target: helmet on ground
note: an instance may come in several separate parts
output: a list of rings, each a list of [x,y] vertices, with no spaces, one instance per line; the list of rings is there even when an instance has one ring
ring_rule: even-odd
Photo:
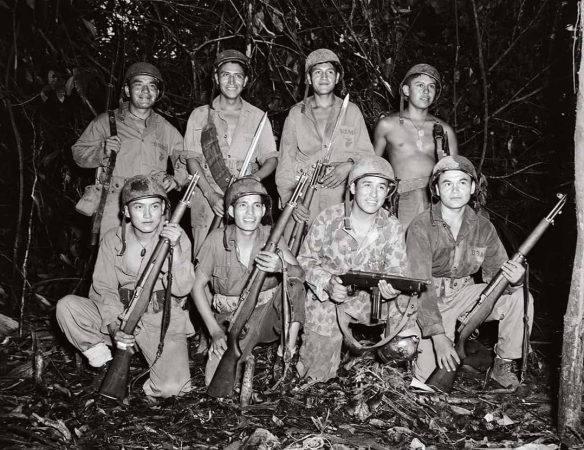
[[[126,207],[130,202],[142,199],[155,197],[159,198],[168,205],[168,197],[166,192],[162,185],[159,184],[154,177],[147,175],[137,175],[126,180],[126,181],[122,189],[121,195],[122,205]]]
[[[266,189],[261,182],[253,178],[247,177],[236,179],[226,191],[224,204],[225,210],[225,217],[230,218],[227,213],[229,206],[233,206],[239,198],[249,195],[259,195],[263,198],[264,204],[266,207],[266,212],[265,216],[269,222],[271,218],[271,199]]]
[[[305,73],[309,75],[314,66],[321,63],[329,63],[333,64],[339,73],[342,80],[344,71],[339,58],[334,52],[330,50],[325,48],[321,48],[313,51],[307,56],[305,64]]]
[[[377,354],[383,363],[388,363],[394,361],[394,362],[405,361],[412,361],[417,355],[417,351],[419,339],[415,334],[411,336],[396,336],[383,346],[377,349]]]
[[[147,62],[136,62],[129,67],[126,71],[124,81],[128,86],[134,76],[145,75],[151,76],[157,80],[159,92],[157,99],[159,99],[162,97],[164,90],[164,81],[160,71],[156,66]]]
[[[214,62],[214,66],[215,70],[219,70],[220,66],[226,63],[231,62],[239,63],[243,68],[247,75],[250,70],[250,66],[249,59],[246,55],[241,52],[237,50],[232,49],[228,49],[223,51],[218,54]]]
[[[432,173],[430,185],[432,193],[436,196],[435,187],[441,174],[447,171],[456,170],[467,173],[476,184],[478,179],[476,170],[472,162],[465,157],[458,155],[454,155],[452,156],[447,156],[439,160],[434,167]]]
[[[394,171],[390,163],[385,159],[379,156],[368,156],[360,158],[357,162],[355,162],[348,176],[347,188],[361,178],[367,176],[374,176],[386,179],[391,182],[395,183],[395,176]]]
[[[425,63],[421,63],[413,66],[407,71],[400,85],[400,93],[402,87],[408,82],[410,78],[420,75],[426,75],[435,80],[437,84],[436,95],[436,99],[439,97],[442,87],[440,74],[436,68],[431,65]]]

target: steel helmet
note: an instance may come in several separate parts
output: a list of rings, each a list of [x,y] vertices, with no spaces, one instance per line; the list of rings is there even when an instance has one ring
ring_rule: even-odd
[[[154,177],[147,175],[137,175],[128,179],[127,179],[122,189],[121,194],[122,205],[126,207],[130,202],[146,198],[156,197],[159,198],[168,204],[168,197],[165,190]]]
[[[249,59],[246,55],[241,52],[237,50],[232,49],[228,49],[223,51],[218,54],[214,62],[214,66],[215,70],[219,70],[220,66],[226,63],[231,62],[239,63],[243,67],[246,74],[250,71],[250,66]]]
[[[458,155],[447,156],[439,160],[434,167],[432,173],[430,185],[432,193],[436,196],[435,187],[441,174],[447,171],[454,170],[458,170],[467,173],[476,184],[478,179],[476,170],[472,162],[465,157]]]
[[[314,66],[318,64],[327,62],[333,64],[336,68],[340,74],[340,78],[343,79],[344,71],[339,58],[334,52],[330,50],[325,48],[321,48],[313,51],[307,56],[305,64],[305,73],[309,74]]]
[[[434,79],[437,83],[436,100],[440,94],[442,89],[441,78],[440,74],[436,68],[431,65],[425,63],[421,63],[413,66],[407,71],[400,85],[400,92],[402,91],[402,87],[406,84],[411,77],[421,75],[426,75]]]
[[[164,81],[160,71],[156,66],[147,62],[136,62],[127,69],[125,74],[124,81],[128,86],[132,78],[139,75],[147,75],[151,76],[157,80],[159,92],[157,100],[161,98],[163,94],[164,90]]]
[[[244,177],[233,182],[226,192],[224,205],[225,209],[225,217],[230,217],[227,213],[228,208],[233,205],[241,197],[249,195],[259,195],[263,198],[266,209],[266,216],[271,217],[271,199],[266,189],[260,181],[250,177]]]
[[[347,188],[348,188],[359,179],[366,176],[374,176],[386,179],[395,184],[395,176],[394,171],[390,163],[385,159],[379,156],[366,156],[355,162],[348,176]]]

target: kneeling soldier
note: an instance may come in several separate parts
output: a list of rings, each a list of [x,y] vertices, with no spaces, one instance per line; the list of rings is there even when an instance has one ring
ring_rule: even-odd
[[[306,301],[306,321],[298,368],[299,374],[315,381],[325,381],[336,376],[340,361],[343,336],[338,323],[349,321],[370,324],[371,298],[369,291],[357,291],[353,297],[349,295],[339,276],[351,270],[383,273],[403,276],[409,274],[404,237],[400,222],[383,207],[386,201],[395,195],[396,185],[393,170],[389,162],[378,156],[364,156],[355,163],[349,175],[345,202],[329,207],[319,214],[310,228],[297,259],[305,272],[309,289]],[[400,295],[396,301],[384,303],[384,311],[391,329],[399,336],[415,335],[415,299]],[[382,279],[379,284],[380,295],[386,300],[393,299],[400,294]],[[349,203],[349,191],[354,200]]]
[[[282,241],[279,246],[280,254],[262,251],[270,232],[270,226],[262,224],[263,219],[270,219],[270,197],[262,184],[251,178],[243,178],[235,181],[227,191],[225,201],[228,223],[225,229],[214,230],[205,240],[197,257],[196,277],[193,291],[195,303],[211,337],[211,344],[205,372],[205,384],[209,384],[227,346],[226,329],[239,305],[240,296],[256,263],[259,269],[268,273],[254,311],[247,324],[248,331],[241,343],[244,353],[250,353],[255,344],[272,342],[276,340],[281,328],[282,286],[279,275],[285,269],[290,278],[287,288],[291,309],[289,335],[287,345],[289,352],[294,353],[297,335],[304,321],[304,292],[303,283],[304,275],[295,258]],[[211,284],[212,299],[208,299],[205,293],[205,285]]]
[[[88,298],[72,295],[67,296],[58,301],[56,315],[59,325],[70,342],[87,358],[90,365],[97,368],[104,367],[113,358],[109,347],[113,342],[117,347],[125,349],[136,345],[143,354],[150,368],[150,376],[143,386],[145,394],[154,397],[169,397],[190,391],[191,386],[188,360],[187,335],[194,331],[183,306],[194,282],[194,270],[191,260],[191,243],[179,225],[165,222],[170,207],[165,189],[152,176],[138,175],[127,180],[121,194],[125,223],[106,232],[101,242],[93,275],[93,281]],[[172,268],[165,262],[155,286],[148,309],[142,317],[135,335],[126,334],[120,330],[120,317],[131,298],[136,284],[161,236],[168,239],[172,248]],[[156,359],[163,323],[163,304],[168,299],[171,303],[170,322],[164,340],[164,351]],[[166,295],[166,289],[171,289],[171,296]],[[172,271],[172,284],[168,281]]]
[[[456,320],[473,307],[486,284],[474,284],[473,276],[481,269],[483,281],[488,282],[501,268],[510,285],[507,294],[500,297],[487,320],[499,320],[499,338],[495,348],[496,357],[490,377],[505,388],[516,388],[520,383],[513,369],[514,360],[522,357],[524,302],[522,288],[525,268],[520,264],[510,260],[492,223],[482,215],[476,213],[468,204],[476,188],[477,176],[474,166],[469,160],[461,156],[449,156],[440,160],[433,169],[431,181],[432,194],[440,199],[436,204],[416,217],[409,226],[407,236],[408,257],[415,276],[433,279],[433,284],[420,298],[418,321],[424,338],[420,344],[420,352],[415,365],[415,377],[425,382],[437,366],[454,371],[460,359],[454,347]],[[533,317],[533,301],[530,294],[527,313],[530,330]]]

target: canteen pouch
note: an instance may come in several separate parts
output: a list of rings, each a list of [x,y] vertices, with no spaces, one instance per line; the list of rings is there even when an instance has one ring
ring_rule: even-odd
[[[75,207],[78,212],[84,215],[88,216],[92,216],[96,211],[98,207],[100,200],[102,186],[97,184],[87,185],[83,195],[77,203]]]

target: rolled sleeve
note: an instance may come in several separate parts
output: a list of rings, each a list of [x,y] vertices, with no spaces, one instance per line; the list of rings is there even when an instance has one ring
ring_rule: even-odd
[[[72,152],[73,158],[77,165],[84,168],[96,168],[103,164],[105,156],[104,152],[105,144],[105,140],[109,135],[109,122],[106,114],[101,114],[90,123],[72,147]]]
[[[201,157],[202,153],[201,140],[201,133],[205,122],[204,117],[208,116],[208,110],[205,108],[198,108],[193,110],[188,120],[184,140],[184,148],[182,156],[186,159],[192,158]]]

